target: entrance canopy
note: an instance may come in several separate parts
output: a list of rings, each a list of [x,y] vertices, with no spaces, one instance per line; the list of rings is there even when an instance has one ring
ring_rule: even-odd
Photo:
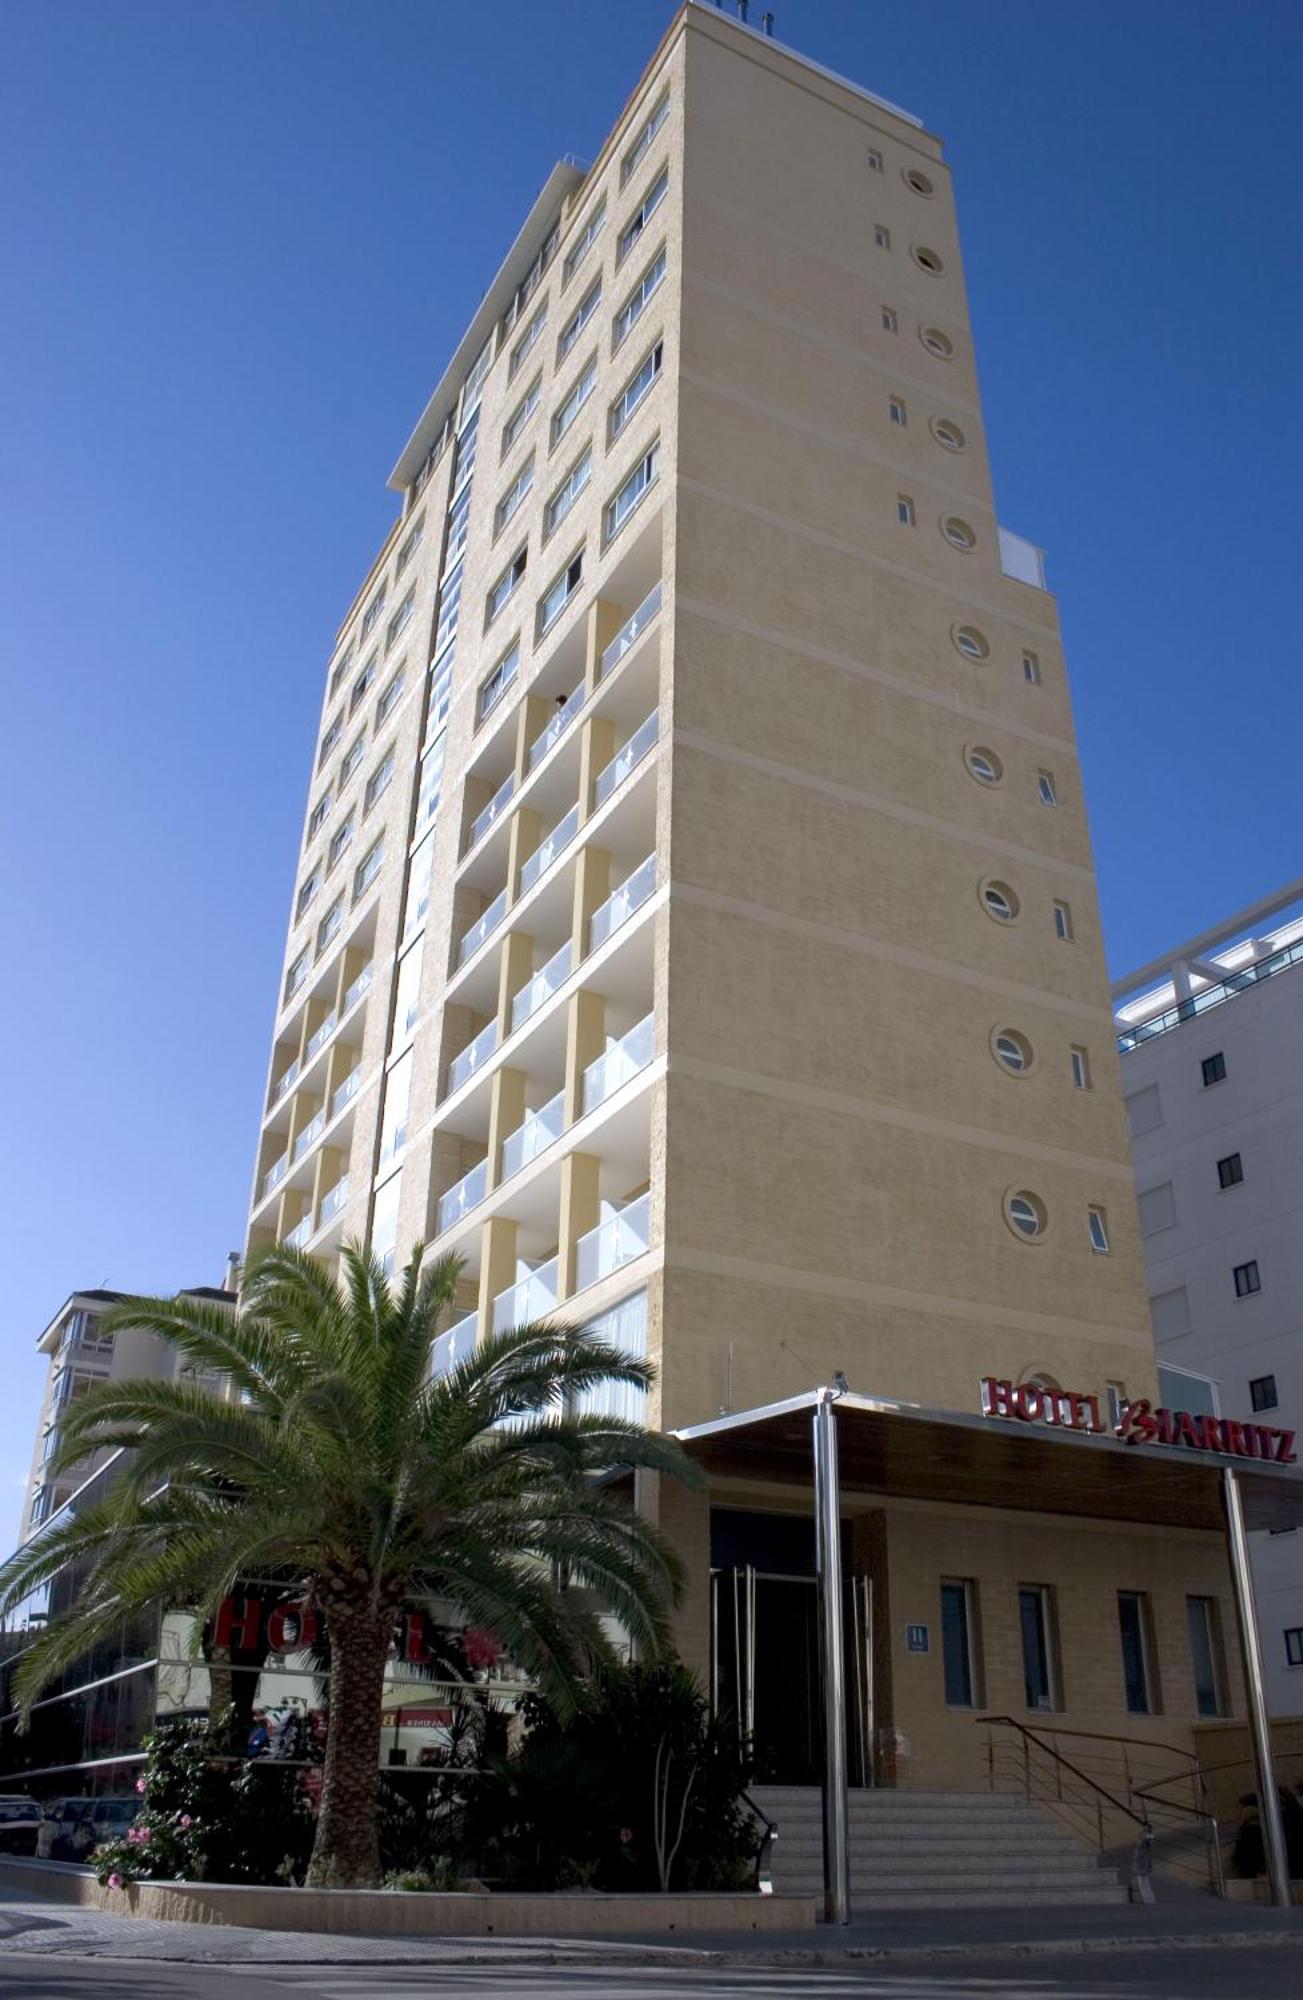
[[[866,1493],[1084,1517],[1222,1530],[1221,1473],[1231,1467],[1238,1475],[1248,1530],[1303,1527],[1303,1467],[1262,1463],[1211,1451],[1123,1443],[1115,1438],[954,1412],[846,1392],[835,1401],[842,1494]],[[813,1392],[680,1430],[675,1434],[693,1458],[715,1477],[811,1485],[811,1418],[819,1393]]]

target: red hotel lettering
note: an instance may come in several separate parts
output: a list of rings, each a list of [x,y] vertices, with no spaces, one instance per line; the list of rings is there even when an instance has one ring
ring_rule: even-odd
[[[317,1619],[315,1611],[305,1604],[290,1603],[277,1606],[269,1613],[266,1629],[267,1644],[271,1651],[280,1653],[303,1649],[313,1644],[317,1634]]]
[[[1277,1439],[1276,1461],[1287,1464],[1296,1462],[1295,1440],[1297,1435],[1292,1431],[1277,1431],[1275,1435]]]
[[[1114,1434],[1125,1443],[1181,1448],[1288,1464],[1297,1463],[1296,1433],[1153,1405],[1148,1399],[1141,1398],[1123,1404]],[[1007,1379],[988,1377],[981,1381],[981,1405],[984,1415],[1098,1433],[1105,1431],[1097,1396],[1080,1392],[1051,1390],[1034,1383],[1016,1385]]]
[[[255,1598],[239,1599],[229,1596],[223,1599],[218,1611],[213,1634],[213,1644],[219,1647],[234,1647],[242,1649],[251,1649],[257,1647],[262,1611],[261,1602]]]

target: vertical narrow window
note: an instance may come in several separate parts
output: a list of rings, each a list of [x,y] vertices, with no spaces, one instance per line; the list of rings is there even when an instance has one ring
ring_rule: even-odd
[[[1252,1378],[1249,1383],[1251,1406],[1255,1413],[1278,1407],[1278,1394],[1274,1373],[1258,1378]]]
[[[881,322],[883,330],[891,334],[896,334],[898,330],[898,318],[894,309],[884,306],[881,310]]]
[[[1197,1711],[1200,1717],[1217,1717],[1226,1714],[1217,1600],[1204,1596],[1188,1596],[1186,1602]]]
[[[1091,1075],[1088,1051],[1083,1046],[1073,1045],[1070,1050],[1072,1079],[1074,1087],[1081,1090],[1089,1090],[1091,1086]]]
[[[1224,1052],[1218,1052],[1203,1060],[1201,1064],[1202,1083],[1205,1088],[1225,1080],[1227,1072]]]
[[[892,396],[889,400],[889,413],[891,424],[901,427],[905,427],[907,420],[906,406],[899,397]]]
[[[945,1699],[946,1706],[968,1708],[977,1706],[977,1678],[974,1649],[975,1591],[971,1579],[941,1581],[941,1622]]]
[[[1090,1205],[1087,1212],[1089,1236],[1092,1250],[1100,1254],[1110,1254],[1110,1243],[1105,1212],[1100,1206]]]
[[[1048,1711],[1058,1707],[1057,1678],[1053,1653],[1051,1592],[1047,1586],[1020,1586],[1019,1593],[1019,1617],[1024,1677],[1025,1705],[1029,1710]]]
[[[867,164],[870,171],[881,173],[883,169],[883,158],[881,152],[870,147],[867,151]]]
[[[1158,1713],[1153,1677],[1148,1598],[1144,1592],[1120,1591],[1117,1595],[1123,1676],[1126,1704],[1129,1713],[1139,1715]]]
[[[1073,924],[1070,906],[1066,901],[1055,900],[1053,906],[1055,934],[1060,941],[1073,941]]]
[[[1052,773],[1043,769],[1038,772],[1038,794],[1041,803],[1051,807],[1057,806],[1058,802],[1055,779]]]
[[[890,250],[890,233],[886,226],[879,224],[874,228],[874,239],[876,247],[886,250]]]
[[[1217,1167],[1220,1188],[1225,1189],[1241,1184],[1245,1180],[1241,1154],[1237,1152],[1218,1160]],[[323,803],[328,809],[329,801],[329,793]]]
[[[908,496],[900,495],[897,500],[897,510],[898,522],[903,525],[913,526],[915,522],[915,508],[913,499]]]
[[[1284,1628],[1284,1635],[1287,1665],[1303,1667],[1303,1626],[1293,1628]]]
[[[1259,1293],[1262,1289],[1259,1268],[1257,1260],[1250,1260],[1233,1268],[1233,1275],[1236,1297],[1241,1298]]]
[[[1041,669],[1038,656],[1034,652],[1023,650],[1022,659],[1024,678],[1027,683],[1033,685],[1040,685],[1042,677]]]

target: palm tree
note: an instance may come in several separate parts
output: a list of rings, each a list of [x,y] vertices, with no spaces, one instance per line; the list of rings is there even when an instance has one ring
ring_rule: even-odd
[[[612,1653],[602,1616],[611,1613],[647,1658],[665,1652],[669,1606],[680,1590],[680,1563],[661,1535],[595,1474],[628,1466],[693,1480],[696,1472],[675,1442],[631,1422],[579,1410],[584,1393],[609,1382],[647,1386],[653,1369],[578,1329],[542,1321],[490,1338],[447,1375],[433,1376],[431,1351],[441,1319],[454,1300],[459,1264],[450,1258],[423,1270],[421,1245],[394,1286],[368,1250],[345,1248],[338,1279],[315,1260],[280,1244],[250,1265],[237,1315],[191,1297],[127,1299],[106,1318],[106,1326],[144,1328],[171,1344],[189,1372],[172,1381],[125,1381],[91,1389],[67,1416],[58,1462],[71,1464],[94,1445],[129,1448],[109,1497],[18,1551],[0,1571],[0,1609],[8,1610],[72,1563],[79,1582],[71,1612],[36,1640],[19,1668],[15,1693],[26,1714],[42,1688],[135,1610],[185,1604],[207,1619],[240,1578],[293,1578],[324,1622],[330,1655],[329,1725],[318,1826],[308,1880],[314,1886],[363,1886],[377,1882],[378,1741],[384,1673],[401,1607],[451,1599],[470,1625],[486,1627],[564,1712],[573,1708],[590,1669]],[[231,1386],[225,1396],[194,1377],[217,1373]]]

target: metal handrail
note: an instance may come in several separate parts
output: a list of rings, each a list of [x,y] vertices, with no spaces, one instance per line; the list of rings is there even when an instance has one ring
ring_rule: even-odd
[[[1148,1816],[1121,1800],[1042,1739],[1038,1734],[1012,1716],[976,1716],[975,1721],[988,1727],[1002,1726],[1018,1732],[1022,1739],[1024,1752],[1024,1789],[1028,1799],[1032,1797],[1029,1749],[1035,1748],[1052,1761],[1058,1771],[1067,1770],[1094,1795],[1097,1851],[1102,1855],[1105,1850],[1102,1800],[1140,1827],[1132,1857],[1132,1883],[1140,1900],[1150,1904],[1155,1900],[1151,1872],[1153,1829]],[[994,1791],[994,1739],[988,1735],[988,1775]]]
[[[755,1861],[755,1884],[757,1893],[763,1896],[774,1894],[771,1867],[773,1845],[778,1836],[778,1826],[758,1805],[746,1790],[741,1789],[738,1796],[764,1828],[757,1850]]]
[[[1182,1802],[1153,1797],[1158,1787],[1173,1780],[1155,1780],[1153,1787],[1136,1787],[1133,1796],[1204,1823],[1210,1846],[1212,1869],[1217,1895],[1224,1900],[1226,1892],[1220,1830],[1216,1816],[1204,1808],[1186,1805]]]

